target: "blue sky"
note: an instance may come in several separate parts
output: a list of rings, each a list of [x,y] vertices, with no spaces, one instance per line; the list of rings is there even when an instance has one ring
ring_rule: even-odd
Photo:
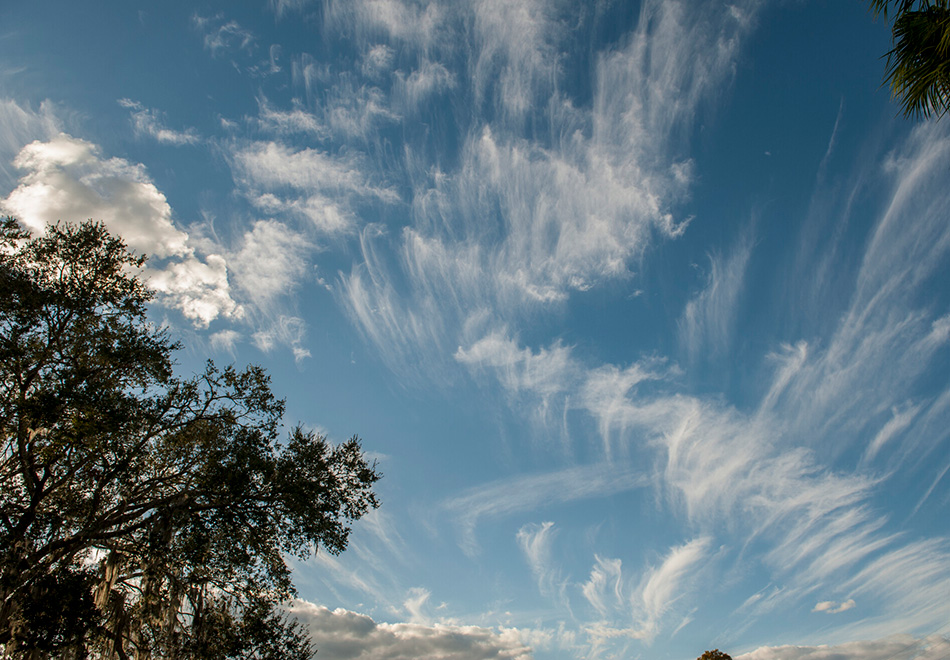
[[[715,646],[747,660],[944,658],[950,655],[950,172],[950,122],[907,122],[880,84],[890,31],[858,2],[637,2],[349,0],[193,3],[101,2],[94,11],[78,3],[39,0],[0,8],[0,209],[39,232],[48,221],[99,219],[151,258],[146,274],[157,295],[151,314],[185,341],[178,362],[186,374],[206,360],[264,364],[287,403],[287,424],[299,422],[338,441],[358,433],[384,473],[381,509],[356,525],[348,552],[295,564],[296,613],[309,625],[322,658],[692,658]]]

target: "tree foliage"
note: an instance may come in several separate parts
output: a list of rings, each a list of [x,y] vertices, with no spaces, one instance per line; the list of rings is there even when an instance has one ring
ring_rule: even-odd
[[[939,118],[950,110],[950,0],[871,0],[870,5],[875,16],[881,14],[893,16],[892,32],[894,47],[887,55],[885,81],[890,87],[894,96],[899,102],[905,116],[927,118],[933,116]]]
[[[732,660],[730,655],[717,649],[709,651],[705,651],[697,660]]]
[[[307,556],[321,547],[334,554],[345,549],[351,523],[379,504],[371,488],[381,475],[366,461],[356,437],[338,446],[296,427],[285,442],[278,441],[284,403],[273,396],[266,373],[258,367],[221,369],[209,361],[203,373],[187,380],[174,376],[171,355],[178,345],[145,318],[150,293],[135,273],[145,263],[97,223],[52,226],[43,237],[31,237],[9,218],[0,225],[0,634],[0,644],[12,657],[85,657],[89,654],[122,658],[309,658],[312,652],[301,631],[281,613],[279,605],[295,594],[284,555]]]

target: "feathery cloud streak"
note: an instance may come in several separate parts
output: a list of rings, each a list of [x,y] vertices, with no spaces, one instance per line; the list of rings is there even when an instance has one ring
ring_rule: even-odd
[[[463,137],[456,165],[448,171],[407,145],[413,191],[411,224],[398,236],[364,239],[364,264],[344,278],[344,302],[356,322],[394,368],[411,371],[419,345],[439,351],[442,360],[487,330],[485,322],[497,327],[565,302],[573,291],[583,291],[607,281],[632,277],[630,267],[656,236],[675,238],[683,233],[689,218],[676,218],[676,206],[688,196],[692,166],[683,154],[682,134],[703,103],[710,103],[728,79],[750,8],[689,10],[679,3],[645,3],[637,31],[621,46],[595,56],[589,103],[580,104],[557,90],[563,24],[552,8],[528,1],[511,4],[478,3],[472,16],[448,16],[409,40],[420,50],[459,21],[473,20],[470,87],[456,93],[500,108],[491,121],[471,123],[463,113],[451,117]],[[523,121],[528,115],[545,127],[536,138],[524,137]],[[370,20],[357,8],[346,14],[353,25],[369,25]],[[423,319],[429,328],[404,333]],[[382,260],[392,247],[395,264]]]

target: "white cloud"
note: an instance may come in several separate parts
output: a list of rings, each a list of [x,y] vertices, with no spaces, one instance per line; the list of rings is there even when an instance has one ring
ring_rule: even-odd
[[[525,511],[536,511],[547,505],[598,497],[604,497],[644,486],[647,482],[643,475],[634,470],[619,469],[606,463],[564,469],[544,474],[526,476],[490,483],[470,490],[443,503],[442,508],[452,514],[462,533],[461,547],[469,555],[475,554],[478,548],[475,536],[475,527],[480,519],[506,516]]]
[[[428,101],[430,96],[456,87],[455,76],[444,66],[438,62],[424,61],[419,68],[412,71],[408,76],[398,75],[396,87],[394,94],[399,107],[405,111],[416,112],[424,102]]]
[[[292,291],[301,283],[307,269],[306,256],[312,247],[303,236],[279,222],[272,220],[259,220],[244,234],[240,249],[231,255],[229,259],[235,284],[240,287],[246,296],[261,306],[268,306],[271,301]]]
[[[475,39],[479,47],[472,80],[478,103],[492,91],[494,101],[508,114],[518,119],[543,99],[542,94],[550,91],[550,86],[556,78],[559,55],[554,44],[558,24],[548,16],[551,10],[548,4],[537,0],[519,0],[515,2],[500,0],[482,0],[474,6]]]
[[[13,164],[25,173],[20,177],[19,184],[0,204],[3,212],[15,216],[34,232],[44,232],[46,226],[58,222],[80,222],[89,219],[103,222],[111,232],[122,237],[132,250],[160,258],[149,264],[146,274],[151,285],[162,295],[165,302],[179,309],[198,326],[205,326],[218,317],[239,317],[243,312],[230,295],[225,261],[220,255],[209,254],[202,260],[196,253],[187,233],[175,226],[170,205],[149,177],[144,167],[120,158],[103,158],[98,147],[91,143],[62,133],[47,142],[35,141],[23,147]]]
[[[929,630],[940,630],[950,618],[950,601],[945,597],[950,590],[950,550],[946,539],[937,538],[916,541],[890,548],[865,564],[860,570],[841,585],[842,589],[864,604],[873,598],[887,605],[875,616],[870,616],[850,627],[854,637],[864,637],[877,631],[894,632],[918,629]]]
[[[285,315],[279,315],[275,320],[264,323],[262,328],[255,332],[252,337],[256,346],[263,352],[270,352],[278,345],[286,346],[293,352],[295,359],[298,363],[311,356],[310,351],[304,347],[304,341],[306,334],[306,323],[300,317]]]
[[[552,545],[557,532],[552,521],[539,524],[527,524],[521,527],[517,533],[516,538],[519,546],[524,554],[538,585],[539,592],[544,596],[555,599],[561,606],[568,607],[566,594],[567,580],[563,578],[560,571],[553,562],[552,555]]]
[[[311,3],[311,0],[270,0],[269,4],[279,19],[287,12],[294,11],[301,11]]]
[[[598,55],[589,106],[579,106],[558,91],[560,47],[565,37],[562,19],[549,7],[526,0],[515,3],[480,2],[471,18],[461,8],[459,19],[474,20],[474,32],[464,35],[471,50],[471,87],[458,92],[496,101],[499,113],[488,123],[463,124],[459,163],[450,171],[412,166],[412,222],[394,244],[395,265],[383,266],[376,253],[363,253],[366,269],[380,274],[367,280],[361,268],[345,278],[343,303],[394,368],[416,364],[414,340],[452,352],[472,339],[463,335],[472,310],[489,310],[499,325],[513,325],[563,303],[574,293],[633,276],[632,267],[656,237],[674,238],[682,234],[690,218],[677,217],[677,208],[689,195],[693,165],[682,157],[680,137],[702,103],[717,95],[731,76],[733,59],[746,24],[742,8],[693,10],[678,2],[646,3],[637,33],[625,45]],[[535,130],[548,138],[524,139],[523,118],[530,116],[539,125]],[[362,313],[368,300],[390,312],[385,316]],[[399,329],[420,321],[430,327],[408,334]],[[407,291],[398,291],[388,283],[408,276]],[[409,146],[408,163],[423,158]],[[428,361],[449,358],[444,352]],[[443,63],[422,57],[421,62]]]
[[[320,104],[325,123],[333,136],[343,141],[354,139],[365,140],[372,140],[381,126],[399,121],[401,117],[391,108],[387,96],[376,87],[359,84],[349,76],[345,76],[324,94]]]
[[[920,639],[907,635],[897,635],[872,641],[858,641],[834,645],[812,646],[793,646],[761,647],[751,652],[736,656],[734,660],[942,660],[950,656],[950,640],[940,635],[934,635]]]
[[[260,211],[269,215],[287,215],[308,220],[311,227],[320,234],[331,236],[335,236],[348,233],[352,230],[355,220],[353,214],[329,198],[318,194],[302,197],[283,198],[271,193],[265,193],[250,199],[251,203]]]
[[[143,167],[120,158],[102,159],[95,145],[64,133],[47,142],[35,141],[23,148],[13,163],[19,170],[26,170],[18,186],[3,202],[4,211],[16,216],[33,231],[43,231],[47,225],[60,221],[80,221],[90,218],[104,222],[112,231],[122,236],[133,249],[162,257],[183,255],[187,253],[187,235],[175,227],[171,217],[171,209],[165,197],[154,185]]]
[[[310,189],[355,193],[392,200],[395,194],[387,189],[373,187],[367,183],[365,176],[353,165],[334,158],[327,153],[312,149],[295,150],[276,142],[257,142],[235,149],[233,153],[235,167],[239,175],[266,190],[283,188]]]
[[[702,560],[707,556],[710,543],[709,538],[698,538],[679,546],[673,547],[660,565],[647,573],[633,598],[633,607],[638,616],[638,624],[642,638],[650,640],[657,634],[661,621],[675,604],[689,590],[689,583],[693,573],[703,568]]]
[[[923,448],[916,442],[939,439],[939,434],[914,432],[927,414],[922,410],[914,417],[920,403],[911,398],[915,383],[930,370],[936,352],[946,345],[947,337],[942,333],[940,320],[926,307],[917,306],[920,290],[933,280],[950,251],[950,229],[945,220],[950,210],[950,195],[945,194],[941,176],[950,165],[950,137],[939,127],[921,124],[901,148],[890,155],[888,168],[874,182],[885,194],[886,203],[865,249],[851,301],[823,349],[803,361],[781,396],[775,399],[797,436],[809,439],[817,447],[830,437],[863,438],[865,459],[871,466],[887,460],[892,470],[900,460],[915,457]],[[848,445],[838,442],[830,446],[843,451]],[[950,418],[943,416],[943,425],[950,424]]]
[[[824,612],[830,614],[835,614],[849,610],[856,606],[856,602],[852,599],[847,599],[849,600],[840,603],[833,601],[822,601],[816,604],[812,610],[812,612]]]
[[[867,461],[873,460],[882,447],[896,435],[905,430],[914,420],[921,409],[921,405],[917,405],[905,406],[903,410],[896,408],[892,409],[893,416],[889,421],[884,424],[869,444],[862,460]]]
[[[655,241],[680,237],[691,220],[678,212],[693,186],[693,165],[684,155],[696,118],[729,84],[752,3],[695,6],[685,2],[644,2],[636,33],[596,56],[589,104],[559,93],[561,29],[548,7],[528,1],[431,9],[399,1],[327,3],[325,13],[355,36],[366,74],[379,88],[331,71],[302,55],[293,70],[311,102],[325,89],[328,103],[307,114],[260,118],[274,133],[318,130],[345,144],[374,143],[381,125],[406,109],[382,90],[396,59],[417,62],[418,97],[447,91],[483,101],[494,110],[490,119],[471,122],[459,112],[459,160],[432,165],[415,145],[405,145],[412,195],[408,228],[390,235],[372,224],[359,234],[362,259],[336,290],[353,321],[393,369],[437,380],[444,366],[492,375],[514,406],[547,424],[554,416],[539,410],[581,410],[601,433],[604,463],[486,485],[446,502],[442,509],[457,517],[464,552],[476,553],[475,528],[481,520],[643,486],[647,477],[626,467],[632,453],[649,467],[660,507],[685,521],[699,538],[669,551],[629,596],[636,618],[593,625],[593,638],[649,638],[686,622],[687,588],[721,532],[762,558],[754,573],[767,583],[745,610],[752,618],[783,602],[811,608],[820,587],[839,600],[827,612],[854,600],[894,630],[927,624],[947,612],[936,600],[948,552],[892,534],[890,522],[871,507],[871,496],[892,467],[920,441],[928,453],[940,449],[945,433],[916,431],[948,428],[948,405],[912,397],[917,380],[933,373],[936,351],[945,350],[950,324],[929,309],[914,308],[915,293],[937,273],[950,245],[947,196],[942,194],[949,150],[943,129],[926,126],[892,156],[878,188],[893,199],[871,239],[848,307],[825,336],[802,335],[762,351],[776,369],[762,380],[762,397],[739,409],[723,399],[686,394],[674,366],[658,359],[588,366],[557,339],[518,345],[521,323],[536,323],[588,289],[635,277],[637,262]],[[330,150],[292,149],[273,141],[235,147],[235,178],[262,212],[302,216],[331,196],[347,199],[328,226],[356,226],[350,212],[357,201],[393,203],[396,194],[363,162]],[[752,244],[740,241],[732,254],[712,257],[710,278],[684,309],[679,336],[687,356],[729,357]],[[620,566],[599,562],[582,590],[592,608],[607,619],[621,587]],[[460,36],[471,76],[461,76],[432,44],[457,22],[472,29]],[[902,584],[864,570],[873,564],[888,576],[900,566],[913,578]],[[865,454],[865,464],[856,467],[840,458]],[[920,588],[920,603],[900,598]],[[414,74],[401,74],[406,90]]]
[[[549,349],[542,348],[536,353],[528,348],[521,348],[503,332],[497,331],[486,335],[467,348],[459,347],[454,356],[457,361],[467,366],[475,373],[489,371],[507,391],[514,406],[519,400],[535,404],[526,407],[533,410],[532,415],[540,421],[545,421],[563,411],[563,395],[573,383],[577,370],[569,348],[557,344]]]
[[[737,306],[744,282],[745,271],[751,254],[751,240],[743,239],[728,258],[718,255],[710,255],[710,270],[706,286],[687,303],[679,324],[680,336],[690,362],[696,362],[701,358],[722,357],[730,346],[738,312]]]
[[[374,44],[367,52],[363,58],[361,66],[362,73],[368,77],[373,78],[390,72],[392,68],[395,52],[392,48],[384,44]]]
[[[233,355],[235,346],[241,338],[240,333],[234,330],[227,329],[216,332],[210,336],[210,342],[213,350],[220,352],[227,352]]]
[[[517,630],[511,629],[496,631],[488,628],[445,624],[399,623],[378,623],[366,615],[340,609],[334,611],[298,599],[288,610],[306,626],[314,645],[321,657],[331,660],[405,660],[411,658],[430,658],[442,660],[530,660],[532,651],[521,643]]]
[[[6,190],[13,187],[17,178],[14,170],[8,169],[17,153],[27,144],[35,140],[50,140],[62,131],[61,122],[49,101],[43,101],[35,112],[29,105],[22,105],[13,99],[0,99],[0,178],[0,190]]]
[[[427,50],[440,38],[446,18],[444,9],[439,3],[408,3],[401,0],[335,0],[326,3],[325,14],[328,24],[332,27],[355,30],[358,40],[367,41],[383,36],[388,39],[401,41],[418,49]]]
[[[140,103],[127,99],[121,99],[117,102],[122,106],[130,110],[132,127],[137,137],[147,136],[161,143],[176,146],[195,144],[200,141],[200,137],[195,129],[189,128],[183,131],[177,131],[166,126],[162,115],[158,110],[146,108]]]
[[[202,17],[196,14],[192,18],[193,24],[202,34],[204,47],[211,52],[212,56],[216,57],[228,51],[242,50],[249,52],[254,48],[256,39],[252,32],[242,27],[234,20],[226,20],[222,14],[209,17]]]
[[[244,316],[244,308],[236,303],[231,297],[228,279],[228,271],[225,259],[221,255],[211,254],[202,261],[191,255],[182,260],[170,262],[161,269],[147,269],[145,274],[151,287],[158,292],[165,295],[186,317],[192,319],[198,326],[207,327],[209,323],[219,317],[229,317],[240,318]]]
[[[372,200],[389,204],[398,202],[398,195],[390,188],[374,184],[361,170],[358,163],[351,159],[344,159],[313,149],[294,150],[278,142],[264,141],[233,147],[231,152],[232,166],[239,189],[253,204],[266,213],[287,215],[307,219],[312,229],[323,235],[338,235],[350,232],[355,228],[356,218],[351,209],[351,205],[361,200]]]
[[[592,569],[588,581],[582,585],[582,594],[597,611],[601,617],[605,617],[610,609],[615,609],[623,606],[623,588],[622,563],[620,559],[605,559],[595,555],[595,565]]]
[[[262,96],[258,100],[259,112],[255,121],[263,131],[279,135],[307,134],[320,138],[328,137],[329,131],[315,115],[307,111],[298,103],[294,104],[293,109],[284,111],[275,108]]]
[[[426,624],[430,623],[430,618],[424,611],[426,605],[431,594],[428,590],[418,587],[410,589],[408,596],[403,604],[404,609],[409,615],[411,623],[420,624]]]

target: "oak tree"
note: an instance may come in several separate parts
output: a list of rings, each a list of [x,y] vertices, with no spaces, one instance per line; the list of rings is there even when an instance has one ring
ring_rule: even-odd
[[[267,374],[260,367],[220,368],[209,361],[202,374],[186,379],[174,374],[172,353],[177,347],[164,329],[149,322],[145,310],[151,294],[136,272],[145,263],[99,223],[50,226],[44,235],[32,237],[8,217],[0,226],[0,645],[13,657],[222,658],[309,658],[313,652],[301,630],[279,608],[295,594],[285,556],[306,557],[321,548],[336,554],[346,547],[351,523],[379,504],[371,487],[381,476],[364,455],[357,437],[335,447],[321,437],[297,428],[281,441],[283,402],[272,395]]]
[[[717,649],[705,651],[697,660],[732,660],[730,655]]]

